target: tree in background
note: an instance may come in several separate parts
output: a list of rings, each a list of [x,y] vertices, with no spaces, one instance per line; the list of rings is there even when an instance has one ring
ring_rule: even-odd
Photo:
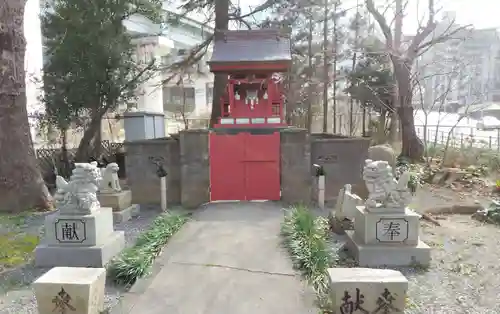
[[[422,142],[418,137],[415,129],[412,100],[413,95],[412,72],[414,63],[417,58],[435,44],[442,43],[450,39],[456,34],[460,33],[465,28],[461,27],[455,28],[451,25],[439,34],[433,36],[438,25],[435,19],[435,0],[427,0],[427,21],[424,25],[420,25],[416,33],[408,44],[405,50],[402,44],[403,42],[403,23],[406,7],[404,0],[395,0],[394,17],[388,19],[383,15],[383,11],[376,8],[373,0],[365,0],[367,9],[376,21],[384,36],[385,40],[385,49],[390,58],[394,73],[396,84],[394,90],[394,102],[400,121],[402,133],[402,150],[401,155],[412,160],[421,160],[424,152],[424,147]],[[391,29],[392,21],[394,22],[394,29]]]
[[[26,44],[23,31],[23,24],[26,1],[18,0],[3,1],[0,7],[0,146],[2,150],[0,154],[0,212],[17,212],[35,209],[46,209],[50,207],[50,196],[38,168],[33,146],[27,112],[25,77],[24,63]]]
[[[253,9],[249,13],[241,14],[241,8],[236,6],[229,0],[187,0],[179,8],[181,12],[180,18],[193,12],[202,11],[209,17],[205,23],[215,22],[215,34],[209,37],[199,44],[192,48],[183,60],[173,63],[167,67],[167,70],[175,75],[196,64],[204,57],[215,36],[229,29],[229,25],[230,21],[234,21],[249,28],[256,24],[250,21],[254,14],[261,12],[269,8],[275,4],[275,0],[267,0],[262,4]],[[221,74],[214,75],[213,98],[212,106],[211,110],[210,127],[217,123],[221,115],[220,100],[224,94],[227,81],[227,75]],[[170,76],[163,82],[165,83],[171,80]]]
[[[124,20],[135,14],[139,14],[159,23],[161,15],[161,1],[157,0],[55,0],[50,3],[42,18],[42,33],[45,39],[47,61],[43,69],[45,113],[43,117],[46,123],[56,126],[61,132],[64,144],[66,131],[72,127],[82,127],[84,132],[75,157],[76,161],[84,161],[95,154],[98,158],[101,143],[101,122],[104,115],[108,112],[116,109],[118,105],[135,100],[137,87],[151,76],[154,66],[154,57],[147,60],[137,60],[135,47],[123,24]]]
[[[328,123],[329,109],[332,99],[335,107],[335,94],[337,86],[338,63],[343,59],[343,45],[345,41],[346,29],[339,20],[346,15],[347,9],[343,9],[339,0],[311,0],[309,1],[276,1],[269,11],[269,15],[264,22],[260,23],[259,27],[287,27],[291,29],[292,39],[292,69],[286,74],[288,85],[286,100],[287,123],[292,122],[292,117],[305,117],[307,122],[294,124],[311,130],[314,115],[323,114],[322,132],[328,132],[329,127]]]
[[[366,40],[361,46],[361,54],[357,57],[357,62],[354,68],[347,71],[348,87],[346,91],[354,100],[359,101],[364,108],[369,108],[379,113],[379,119],[377,125],[377,133],[375,137],[375,142],[379,144],[387,141],[386,122],[388,117],[391,117],[395,109],[393,105],[393,94],[395,82],[392,69],[389,58],[385,52],[381,52],[384,45],[373,37],[370,41]]]

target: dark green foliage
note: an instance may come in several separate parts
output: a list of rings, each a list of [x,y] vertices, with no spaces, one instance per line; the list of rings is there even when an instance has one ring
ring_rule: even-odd
[[[413,171],[415,167],[411,164],[409,159],[407,157],[403,156],[399,156],[396,163],[395,168],[396,179],[398,179],[398,181],[400,177],[403,172],[410,172],[410,179],[407,186],[410,191],[414,194],[415,194],[417,189],[420,184],[421,179],[419,175],[414,171]]]
[[[313,213],[303,206],[295,206],[286,211],[284,220],[281,227],[281,232],[284,239],[284,244],[290,254],[292,260],[296,269],[300,271],[306,279],[320,295],[324,295],[328,288],[328,282],[327,269],[333,265],[334,261],[334,255],[328,243],[328,223],[326,219],[322,217],[315,218]]]
[[[164,246],[168,241],[189,219],[184,215],[165,213],[155,219],[152,223],[150,229],[143,233],[137,240],[134,246],[125,250],[116,258],[111,261],[107,268],[109,278],[117,284],[127,286],[132,285],[137,280],[147,274],[154,260],[159,254]]]
[[[67,129],[72,126],[87,126],[91,120],[100,120],[107,111],[115,109],[118,104],[134,100],[137,85],[148,77],[149,64],[139,63],[134,59],[135,49],[131,42],[131,36],[122,24],[124,20],[134,14],[140,14],[156,22],[160,21],[161,0],[56,0],[51,2],[42,16],[42,28],[46,62],[43,69],[44,91],[43,101],[46,107],[45,121],[61,129]]]
[[[350,84],[346,91],[355,99],[365,106],[371,107],[380,112],[394,111],[393,103],[394,79],[390,62],[387,55],[383,51],[382,43],[375,39],[367,39],[362,44],[362,53],[357,60],[357,63],[353,71],[347,71],[347,77]]]

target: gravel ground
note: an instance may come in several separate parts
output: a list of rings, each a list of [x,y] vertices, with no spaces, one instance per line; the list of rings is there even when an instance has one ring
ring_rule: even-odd
[[[402,270],[409,280],[410,284],[409,291],[410,304],[408,304],[406,313],[410,314],[425,313],[443,313],[500,314],[500,266],[499,262],[500,258],[498,247],[500,243],[500,227],[493,225],[480,223],[464,215],[442,216],[441,226],[436,226],[423,222],[421,235],[424,242],[433,248],[432,255],[432,265],[428,271]]]
[[[409,280],[408,302],[404,314],[500,314],[500,263],[500,253],[498,249],[500,242],[500,227],[493,225],[481,223],[464,215],[450,215],[440,217],[441,226],[436,226],[421,220],[421,239],[433,248],[431,266],[428,270],[411,268],[391,268],[401,271]],[[345,237],[332,234],[334,249],[339,251],[342,257],[346,257],[341,249],[345,241]],[[350,267],[354,262],[347,257],[347,264],[342,263],[339,267]]]
[[[31,263],[21,268],[0,274],[0,314],[37,314],[36,299],[29,285],[50,269],[36,268]],[[160,214],[160,207],[150,207],[141,206],[141,211],[139,216],[121,224],[115,225],[115,230],[125,231],[126,247],[133,246],[138,235],[147,229],[152,220]],[[116,287],[108,285],[106,289],[105,303],[107,308],[115,307],[120,301],[120,296],[124,291]],[[42,231],[43,222],[44,216],[39,216],[35,218],[30,218],[26,220],[25,225],[20,228],[29,233],[33,233]]]

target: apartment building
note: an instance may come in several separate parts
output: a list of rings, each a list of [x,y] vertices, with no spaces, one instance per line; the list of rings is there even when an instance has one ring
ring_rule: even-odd
[[[179,110],[183,111],[181,116],[192,119],[208,117],[212,100],[213,76],[209,73],[206,61],[210,56],[210,51],[206,57],[199,62],[188,77],[183,78],[181,85],[178,78],[167,84],[161,84],[173,74],[166,70],[161,71],[137,89],[137,102],[133,105],[137,110],[164,113],[166,117],[166,133],[173,133],[184,127],[179,115]],[[137,48],[137,57],[141,60],[145,61],[153,57],[162,63],[162,67],[166,69],[172,63],[183,57],[192,48],[203,41],[213,33],[213,28],[204,21],[202,16],[186,17],[180,17],[177,11],[170,1],[165,1],[163,6],[164,14],[164,23],[156,25],[143,16],[135,15],[124,21],[124,25],[133,37]],[[28,40],[26,71],[30,76],[27,80],[27,89],[29,94],[27,106],[31,116],[32,136],[36,146],[47,146],[47,138],[41,135],[36,124],[35,114],[43,111],[43,106],[38,99],[43,83],[35,82],[32,77],[41,77],[41,69],[47,57],[44,53],[40,28],[40,22],[39,15],[45,5],[45,0],[30,0],[27,4],[27,12],[28,16],[24,31]],[[108,139],[112,141],[124,141],[123,121],[115,118],[116,114],[125,110],[131,104],[124,104],[114,113],[110,113],[103,121],[103,139]],[[71,133],[70,145],[78,143],[81,134],[75,131]]]
[[[461,30],[454,34],[452,38],[442,43],[437,44],[423,54],[417,61],[415,68],[416,73],[419,79],[420,90],[415,92],[415,96],[424,107],[433,110],[437,110],[448,104],[460,107],[487,102],[500,101],[500,32],[494,28],[488,29],[479,29]],[[455,18],[453,12],[447,12],[433,34],[428,40],[436,39],[444,33],[456,30],[461,26],[453,24]]]

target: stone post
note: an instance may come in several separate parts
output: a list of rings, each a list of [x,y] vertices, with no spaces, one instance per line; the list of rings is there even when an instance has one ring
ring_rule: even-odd
[[[318,177],[318,204],[321,210],[324,210],[325,208],[325,177],[326,176],[322,175]]]
[[[284,203],[303,203],[308,204],[311,200],[311,188],[313,177],[311,174],[310,151],[310,144],[307,131],[306,129],[292,128],[288,128],[281,131],[281,187],[282,193],[281,198]]]
[[[161,177],[160,185],[161,201],[161,208],[163,212],[167,211],[167,182],[166,177]]]
[[[181,175],[181,205],[185,208],[196,208],[203,204],[209,202],[210,198],[209,190],[210,184],[209,157],[208,142],[209,131],[198,129],[196,130],[185,130],[180,132],[180,153]]]

